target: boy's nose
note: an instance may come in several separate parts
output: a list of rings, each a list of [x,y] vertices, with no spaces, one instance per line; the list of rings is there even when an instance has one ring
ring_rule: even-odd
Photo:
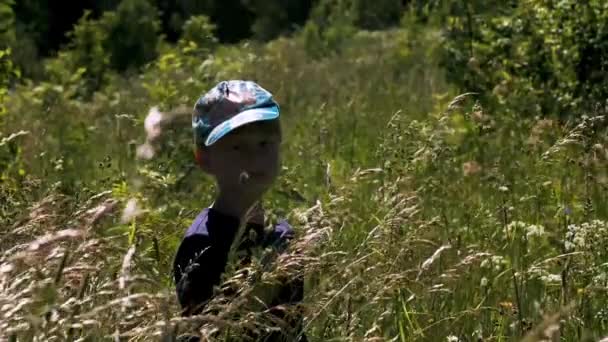
[[[255,168],[260,161],[260,156],[255,153],[255,151],[249,148],[250,149],[242,149],[240,155],[240,160],[242,164],[242,166],[248,169]]]
[[[249,172],[256,173],[263,172],[269,168],[273,162],[269,157],[263,154],[257,153],[251,153],[246,156],[243,156],[244,166]]]

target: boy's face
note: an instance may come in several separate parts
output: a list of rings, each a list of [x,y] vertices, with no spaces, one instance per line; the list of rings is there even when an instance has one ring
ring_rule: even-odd
[[[261,129],[257,124],[251,124],[240,127],[209,146],[205,152],[207,158],[205,169],[216,178],[220,187],[224,190],[238,190],[262,194],[272,185],[278,175],[280,164],[280,155],[279,151],[281,140],[280,132],[275,130],[271,131]],[[249,176],[246,180],[242,176],[243,171]]]

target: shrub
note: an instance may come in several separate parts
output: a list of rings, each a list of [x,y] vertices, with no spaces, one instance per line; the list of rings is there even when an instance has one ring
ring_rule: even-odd
[[[534,0],[507,3],[501,2],[469,2],[465,5],[459,3],[449,7],[445,62],[450,79],[464,90],[481,92],[489,101],[504,105],[523,115],[535,114],[565,116],[592,109],[608,96],[607,78],[608,60],[608,27],[604,24],[608,18],[608,8],[604,1],[585,1],[565,0],[558,3]]]
[[[0,48],[7,48],[9,44],[13,43],[15,39],[15,32],[14,28],[15,22],[15,18],[14,13],[11,6],[14,4],[13,0],[0,0]]]
[[[184,23],[182,30],[182,34],[179,41],[180,46],[185,49],[207,52],[213,49],[217,45],[218,41],[214,34],[216,28],[214,24],[210,21],[208,17],[200,15],[201,16],[193,16]]]
[[[160,41],[159,31],[160,27],[159,14],[157,9],[147,0],[125,0],[120,3],[115,11],[105,13],[102,19],[108,28],[108,36],[105,46],[110,52],[110,65],[115,69],[119,71],[140,67],[154,59],[157,54],[157,47]]]

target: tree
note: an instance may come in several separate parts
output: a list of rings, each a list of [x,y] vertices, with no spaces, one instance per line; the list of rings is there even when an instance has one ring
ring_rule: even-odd
[[[160,27],[159,14],[157,8],[147,0],[123,0],[117,7],[115,12],[106,12],[101,20],[108,26],[108,37],[105,45],[110,52],[110,65],[115,69],[119,71],[124,71],[133,67],[137,68],[154,59],[157,55],[157,46],[160,41]]]
[[[461,87],[463,91],[477,91],[489,100],[513,109],[522,115],[551,115],[566,116],[592,110],[608,98],[608,25],[608,7],[604,0],[591,0],[587,1],[567,0],[558,1],[531,0],[512,2],[473,1],[455,4],[448,16],[444,64],[447,68],[450,79]]]

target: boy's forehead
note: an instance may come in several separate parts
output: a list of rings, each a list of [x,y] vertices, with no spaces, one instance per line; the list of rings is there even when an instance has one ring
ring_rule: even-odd
[[[276,138],[281,136],[280,132],[275,129],[271,129],[267,126],[258,125],[254,124],[246,125],[238,128],[226,135],[226,137],[241,137],[245,138],[250,137],[261,137]]]

